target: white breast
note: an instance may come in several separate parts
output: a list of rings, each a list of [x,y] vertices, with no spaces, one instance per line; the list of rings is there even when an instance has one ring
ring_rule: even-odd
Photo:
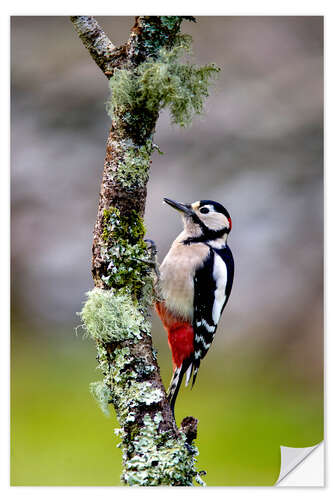
[[[213,276],[216,283],[215,297],[212,314],[212,320],[216,326],[220,318],[222,308],[226,299],[225,291],[227,282],[227,268],[222,258],[215,252],[214,259]]]
[[[193,320],[194,275],[196,270],[205,259],[209,251],[206,245],[199,243],[194,246],[185,245],[177,239],[169,251],[160,267],[160,279],[159,283],[160,293],[164,300],[168,309],[182,318],[189,320]],[[182,241],[184,239],[178,238]]]

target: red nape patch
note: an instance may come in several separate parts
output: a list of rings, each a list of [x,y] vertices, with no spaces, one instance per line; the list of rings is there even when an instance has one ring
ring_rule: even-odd
[[[164,327],[168,334],[168,341],[172,354],[172,359],[174,367],[179,367],[182,363],[184,359],[188,358],[193,351],[193,345],[194,335],[193,328],[191,324],[173,315],[165,306],[166,305],[162,302],[155,303],[155,308],[162,322]]]
[[[232,221],[230,217],[228,218],[229,226],[230,231],[232,228]]]

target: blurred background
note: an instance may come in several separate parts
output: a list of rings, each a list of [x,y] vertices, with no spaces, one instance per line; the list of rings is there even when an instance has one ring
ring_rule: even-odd
[[[182,230],[178,215],[161,203],[164,196],[185,202],[209,198],[223,203],[231,213],[234,228],[228,240],[237,264],[233,291],[213,346],[203,364],[194,390],[183,389],[176,404],[177,421],[190,414],[199,418],[198,467],[207,471],[207,485],[271,485],[279,476],[280,446],[309,447],[323,439],[323,30],[322,17],[198,17],[198,24],[183,22],[183,31],[192,34],[195,60],[201,64],[215,62],[223,69],[207,103],[205,112],[188,130],[171,126],[167,111],[161,114],[154,140],[165,154],[153,156],[146,211],[147,237],[156,240],[161,262],[172,240]],[[120,485],[121,455],[113,429],[118,426],[112,406],[110,419],[105,418],[89,393],[89,383],[101,377],[96,369],[95,348],[91,340],[83,340],[76,312],[80,310],[87,291],[94,286],[90,273],[92,237],[110,120],[105,111],[108,89],[107,81],[82,44],[67,17],[11,17],[11,59],[12,81],[11,106],[11,253],[12,257],[11,478],[12,485]],[[126,42],[134,17],[96,17],[116,45]],[[171,359],[163,329],[154,314],[153,335],[164,382],[167,386],[171,373]]]

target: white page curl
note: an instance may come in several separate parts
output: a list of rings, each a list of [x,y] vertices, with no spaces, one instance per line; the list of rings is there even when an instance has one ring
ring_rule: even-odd
[[[277,485],[294,469],[313,451],[322,443],[317,443],[316,445],[308,447],[300,448],[288,447],[284,446],[280,446],[281,454],[281,458],[280,473],[278,478],[275,484]]]

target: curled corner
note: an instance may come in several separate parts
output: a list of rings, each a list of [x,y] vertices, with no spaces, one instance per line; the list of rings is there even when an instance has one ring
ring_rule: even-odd
[[[280,473],[278,478],[275,484],[277,485],[283,479],[309,455],[313,451],[322,443],[317,443],[316,445],[309,447],[299,448],[280,446],[281,456]]]

